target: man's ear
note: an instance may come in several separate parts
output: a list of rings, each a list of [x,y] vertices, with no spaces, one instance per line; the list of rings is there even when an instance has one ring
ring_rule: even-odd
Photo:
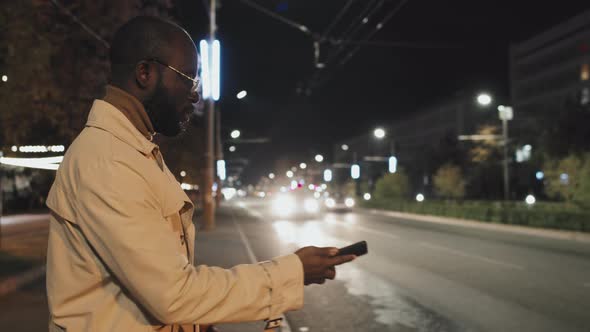
[[[147,61],[141,61],[136,65],[135,70],[135,79],[137,84],[140,89],[145,90],[149,90],[153,84],[158,78],[154,77],[157,73],[153,67],[154,64]]]

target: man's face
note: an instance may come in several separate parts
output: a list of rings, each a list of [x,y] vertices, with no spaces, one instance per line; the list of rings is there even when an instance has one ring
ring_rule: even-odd
[[[193,114],[194,106],[199,100],[198,94],[191,92],[193,86],[193,82],[187,78],[164,65],[159,65],[160,74],[154,93],[145,103],[146,110],[150,115],[155,131],[169,137],[176,136],[186,130],[190,119],[190,115]],[[169,59],[165,59],[167,64],[188,76],[194,78],[196,77],[198,60],[195,48],[184,45],[184,52],[181,48],[178,52],[170,52],[173,54]]]

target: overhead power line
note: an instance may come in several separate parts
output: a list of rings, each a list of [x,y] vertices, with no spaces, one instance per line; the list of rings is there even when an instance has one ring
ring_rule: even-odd
[[[365,39],[368,40],[374,36],[379,30],[381,30],[384,25],[400,11],[409,0],[401,0],[391,12],[387,14],[385,18],[376,25],[374,30],[369,33]],[[358,51],[362,45],[357,45],[339,64],[342,65],[349,61]]]
[[[92,29],[82,22],[73,14],[66,8],[56,0],[51,0],[52,3],[68,16],[76,23],[80,26],[88,33],[101,43],[108,49],[110,48],[110,47],[109,43],[105,40],[97,33]]]
[[[264,14],[290,26],[299,30],[304,33],[308,35],[312,35],[312,31],[306,26],[275,13],[250,0],[239,0],[243,3],[251,7]]]
[[[355,0],[349,0],[342,8],[335,18],[334,19],[323,32],[319,42],[323,42],[329,35],[334,27],[340,20],[344,15],[350,7],[354,1]]]
[[[383,4],[384,0],[371,0],[364,8],[343,33],[340,35],[339,40],[349,39],[353,38],[362,26],[364,25],[363,20],[371,16]],[[313,85],[319,78],[320,73],[323,68],[330,65],[346,46],[345,44],[338,45],[336,49],[331,51],[324,62],[320,63],[319,58],[319,54],[320,44],[318,40],[314,44],[316,70],[308,81],[308,85]],[[342,9],[337,16],[337,19],[342,13]],[[324,38],[325,39],[329,38],[328,34]]]
[[[447,49],[460,48],[464,45],[444,43],[428,42],[415,42],[393,41],[379,41],[357,40],[345,40],[329,39],[329,42],[335,45],[347,44],[348,45],[371,46],[385,47],[404,48],[429,49]]]

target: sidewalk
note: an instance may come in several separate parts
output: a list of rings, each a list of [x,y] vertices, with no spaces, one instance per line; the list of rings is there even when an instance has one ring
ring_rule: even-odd
[[[25,215],[3,216],[0,220],[0,297],[13,292],[24,285],[39,278],[44,275],[48,233],[48,226],[49,214],[27,214]]]

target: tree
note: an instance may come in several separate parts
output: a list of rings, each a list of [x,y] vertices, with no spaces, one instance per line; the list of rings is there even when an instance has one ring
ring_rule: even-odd
[[[564,158],[559,160],[547,160],[544,167],[545,175],[545,186],[547,194],[552,198],[564,200],[568,203],[572,203],[582,207],[590,207],[590,152],[583,154],[571,154]]]
[[[457,166],[448,163],[440,167],[434,175],[433,179],[435,190],[437,195],[447,198],[460,199],[464,198],[465,194],[465,181],[461,169]]]
[[[87,114],[93,100],[103,96],[109,73],[108,48],[100,39],[109,41],[116,30],[122,23],[137,15],[144,14],[167,17],[171,9],[171,2],[166,0],[144,0],[124,1],[106,0],[58,1],[59,7],[50,1],[9,1],[0,6],[0,22],[4,22],[0,31],[0,67],[2,74],[8,76],[8,81],[0,85],[0,146],[34,144],[68,144],[84,126]],[[96,33],[99,38],[84,30],[66,11],[70,13]]]
[[[392,200],[407,199],[409,192],[410,187],[408,177],[405,172],[402,168],[398,168],[397,173],[390,173],[386,174],[377,181],[375,188],[374,197],[381,200]]]

